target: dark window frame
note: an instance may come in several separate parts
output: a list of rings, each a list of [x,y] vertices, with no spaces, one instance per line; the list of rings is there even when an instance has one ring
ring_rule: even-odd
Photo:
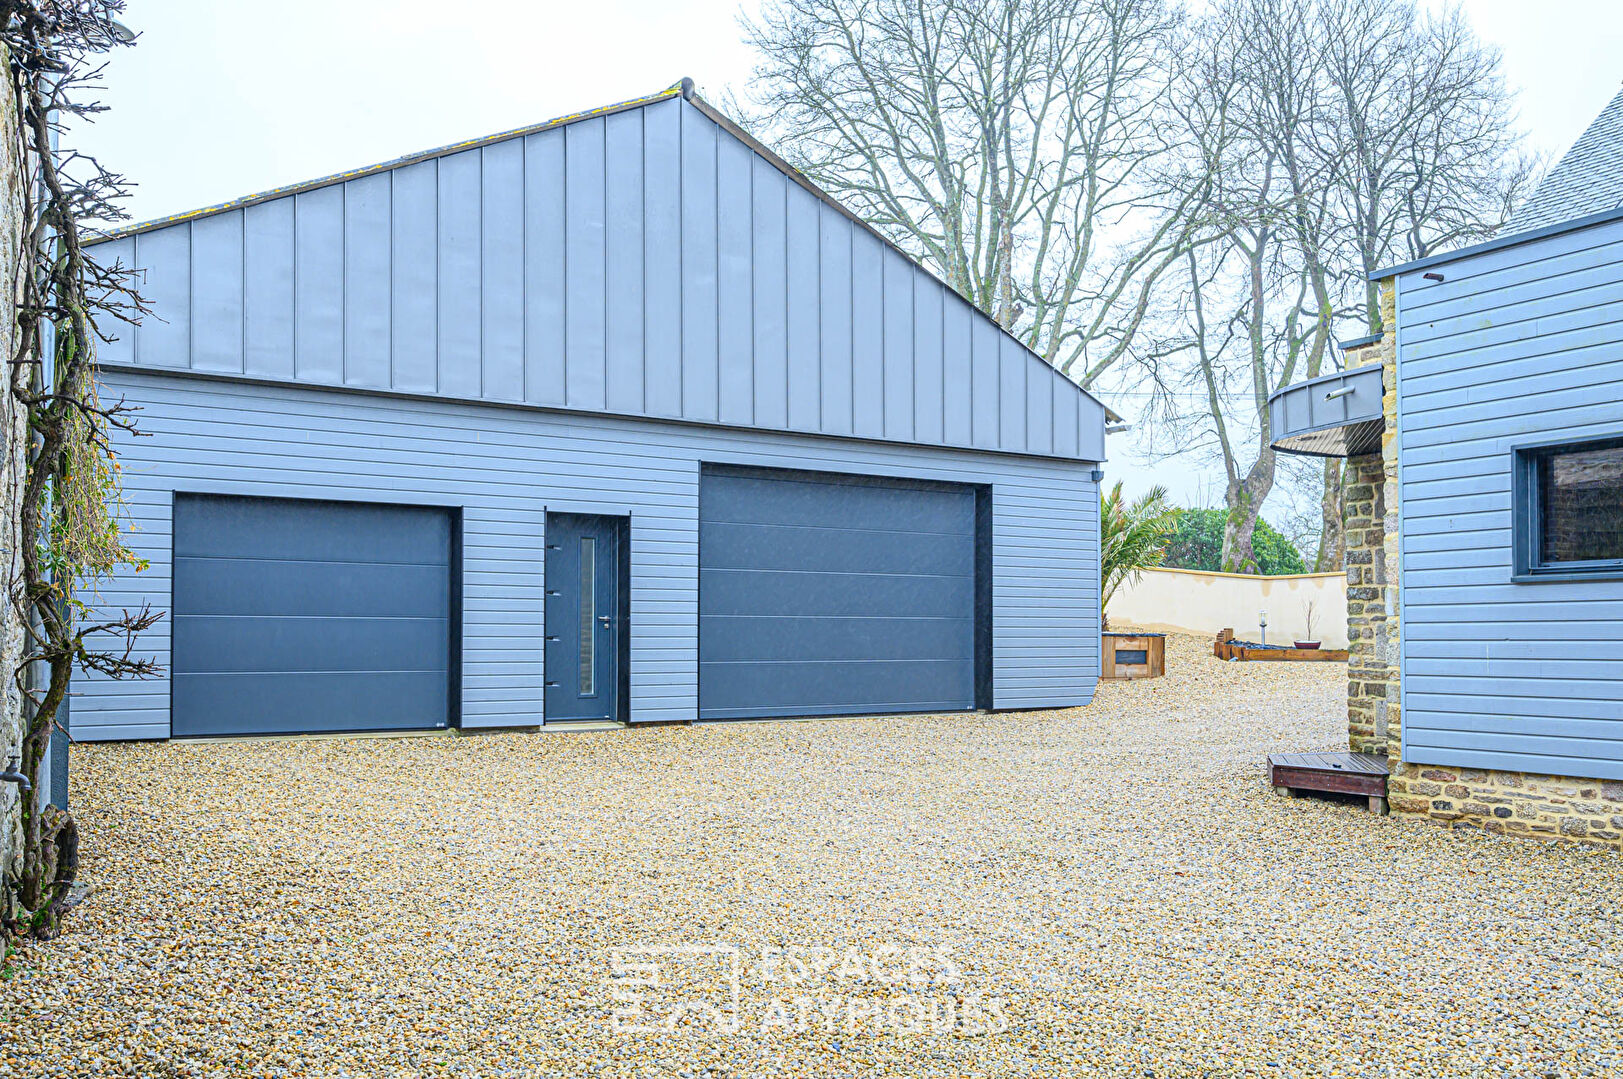
[[[1543,521],[1539,466],[1543,459],[1560,452],[1578,452],[1623,447],[1623,434],[1603,437],[1554,439],[1512,446],[1512,544],[1513,550],[1512,583],[1531,583],[1623,579],[1623,558],[1582,561],[1548,562],[1542,558]]]

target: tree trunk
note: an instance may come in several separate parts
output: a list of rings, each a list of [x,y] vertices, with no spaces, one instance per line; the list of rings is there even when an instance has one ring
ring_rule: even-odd
[[[1231,482],[1225,496],[1227,510],[1221,559],[1221,571],[1233,573],[1257,573],[1257,566],[1253,544],[1253,537],[1262,506],[1271,491],[1274,480],[1274,450],[1266,447],[1242,480]]]
[[[1321,533],[1315,568],[1317,572],[1330,572],[1344,569],[1345,549],[1344,517],[1341,497],[1343,469],[1342,462],[1336,459],[1326,459],[1323,468],[1323,488],[1321,496],[1321,510],[1322,514]]]
[[[1227,573],[1252,573],[1256,570],[1253,543],[1254,530],[1260,512],[1253,501],[1243,500],[1240,507],[1230,506],[1224,530],[1221,570]]]
[[[42,763],[54,730],[56,715],[66,697],[72,657],[63,655],[48,662],[47,687],[38,705],[31,710],[22,747],[22,767],[36,790],[23,795],[22,818],[25,840],[15,883],[17,900],[34,936],[44,939],[54,936],[58,928],[56,908],[77,873],[77,830],[66,813],[53,807],[36,805],[40,787],[49,780],[42,773]],[[72,846],[71,854],[59,849],[58,841],[65,838]]]

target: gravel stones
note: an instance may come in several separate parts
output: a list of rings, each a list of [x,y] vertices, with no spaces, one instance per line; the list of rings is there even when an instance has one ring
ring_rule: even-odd
[[[0,1076],[1017,1075],[1581,1076],[1623,1071],[1623,866],[1616,853],[1460,832],[1365,813],[1361,803],[1271,796],[1261,778],[1266,751],[1341,748],[1345,738],[1344,669],[1338,664],[1222,664],[1200,638],[1171,636],[1165,679],[1103,685],[1089,708],[999,715],[730,724],[594,733],[78,747],[74,794],[86,841],[83,876],[94,888],[60,940],[17,955],[0,990]],[[894,965],[908,947],[947,954],[960,975],[950,986],[871,976],[767,983],[761,969],[768,950]],[[940,1002],[998,998],[1006,1029],[906,1030],[847,1019]],[[670,1033],[614,1028],[638,994],[653,1017],[690,999],[729,1008],[732,969],[741,972],[736,1031],[695,1010]],[[835,1022],[763,1022],[766,1004],[798,995],[846,1008]],[[737,949],[694,957],[646,951],[690,946]],[[642,987],[650,962],[666,980]]]

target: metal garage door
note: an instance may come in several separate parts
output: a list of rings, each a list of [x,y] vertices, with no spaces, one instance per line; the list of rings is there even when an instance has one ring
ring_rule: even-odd
[[[975,707],[976,497],[972,488],[785,473],[706,469],[700,483],[700,717],[713,718],[965,710]]]
[[[449,718],[452,514],[442,509],[273,499],[178,495],[174,506],[173,663],[172,732],[176,737],[445,727]]]

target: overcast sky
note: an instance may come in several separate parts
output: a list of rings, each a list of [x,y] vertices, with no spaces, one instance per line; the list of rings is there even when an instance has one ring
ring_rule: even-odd
[[[760,0],[597,0],[587,3],[530,0],[279,0],[275,4],[225,0],[130,0],[125,20],[141,39],[111,59],[103,101],[111,107],[79,141],[106,164],[137,182],[130,213],[144,220],[661,90],[686,74],[712,97],[749,80],[752,62],[737,21]],[[1464,7],[1482,37],[1500,47],[1532,146],[1558,156],[1623,84],[1623,2],[1615,0],[1466,0]],[[1137,487],[1156,477],[1170,484],[1181,501],[1210,503],[1221,494],[1191,470],[1150,469],[1134,462],[1129,436],[1112,438],[1110,471]],[[1121,400],[1117,410],[1131,414],[1132,401]]]

